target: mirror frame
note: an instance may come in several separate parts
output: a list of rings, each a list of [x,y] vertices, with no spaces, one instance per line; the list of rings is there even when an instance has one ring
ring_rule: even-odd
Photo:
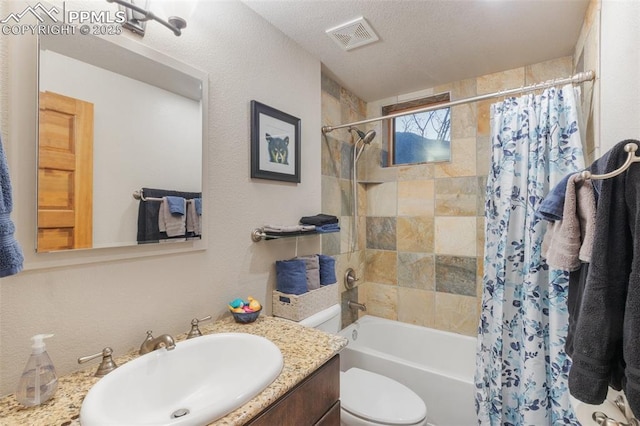
[[[83,36],[97,39],[109,49],[125,49],[132,55],[138,55],[147,60],[160,64],[170,73],[180,73],[199,81],[201,86],[202,137],[201,158],[202,164],[201,191],[205,200],[204,211],[201,220],[203,232],[201,238],[184,241],[174,241],[169,244],[158,243],[148,244],[139,244],[135,241],[130,244],[125,243],[108,247],[103,247],[42,252],[35,251],[34,263],[29,261],[31,256],[25,257],[25,269],[35,269],[141,257],[161,255],[191,251],[206,250],[208,234],[206,214],[207,210],[208,138],[208,114],[209,102],[208,73],[186,64],[178,60],[122,35],[116,36]],[[40,77],[40,59],[41,39],[37,37],[35,56],[36,60],[35,123],[36,128],[35,147],[36,157],[35,178],[37,183],[37,167]],[[175,90],[155,84],[163,89],[184,95],[186,89],[179,87]],[[34,249],[37,249],[37,214],[34,226]],[[37,209],[38,202],[37,185],[34,200],[34,209]],[[132,188],[132,191],[140,188]]]

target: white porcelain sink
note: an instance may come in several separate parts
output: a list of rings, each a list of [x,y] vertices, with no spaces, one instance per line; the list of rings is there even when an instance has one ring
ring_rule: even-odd
[[[90,389],[81,407],[80,421],[83,426],[104,425],[204,425],[224,416],[247,402],[269,385],[280,373],[283,365],[282,354],[277,346],[263,337],[242,333],[222,333],[207,335],[177,343],[176,348],[170,351],[163,349],[153,351],[121,366],[101,379]],[[174,417],[185,412],[189,412],[181,417]]]

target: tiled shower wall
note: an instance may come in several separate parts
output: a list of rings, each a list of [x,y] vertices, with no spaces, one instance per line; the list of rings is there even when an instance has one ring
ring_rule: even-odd
[[[354,251],[352,229],[353,214],[350,177],[352,172],[353,138],[347,129],[339,129],[322,136],[322,212],[340,217],[341,233],[322,234],[322,253],[336,257],[336,271],[338,282],[341,287],[342,323],[344,327],[357,319],[358,313],[347,308],[347,300],[359,301],[358,286],[348,291],[343,284],[343,277],[348,268],[353,268],[360,282],[364,281],[365,259],[365,248],[364,233],[359,232],[358,244]],[[338,125],[342,123],[348,123],[364,119],[366,115],[366,104],[356,96],[323,74],[322,79],[322,125]],[[359,227],[362,232],[366,223],[366,193],[360,184],[359,195]]]
[[[474,336],[478,322],[481,292],[484,233],[484,189],[490,161],[489,138],[489,108],[493,100],[456,106],[452,110],[452,158],[451,162],[382,168],[380,164],[381,152],[387,143],[380,121],[372,124],[378,135],[359,161],[359,233],[360,247],[355,253],[350,252],[349,238],[351,229],[350,164],[351,137],[346,130],[335,130],[324,138],[322,156],[323,211],[341,216],[342,233],[323,236],[323,253],[336,256],[340,274],[349,266],[353,267],[361,278],[356,289],[348,291],[343,288],[343,326],[353,321],[357,313],[348,311],[344,302],[349,298],[367,304],[367,314]],[[450,91],[452,100],[508,89],[570,75],[572,71],[572,57],[560,59],[453,83],[415,93],[416,98]],[[333,125],[381,115],[380,107],[399,100],[387,100],[366,105],[350,92],[325,76],[322,81],[322,125]],[[401,98],[411,100],[411,94]]]

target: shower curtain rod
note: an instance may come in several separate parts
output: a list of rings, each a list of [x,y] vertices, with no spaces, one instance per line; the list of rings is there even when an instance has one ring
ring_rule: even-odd
[[[516,94],[529,92],[554,86],[571,83],[572,84],[577,84],[595,79],[595,72],[591,70],[578,73],[570,77],[555,79],[518,88],[499,91],[497,92],[441,103],[413,110],[409,112],[402,112],[388,115],[335,126],[323,126],[321,131],[325,134],[337,129],[356,126],[373,122],[393,119],[401,116],[415,114],[453,106]]]

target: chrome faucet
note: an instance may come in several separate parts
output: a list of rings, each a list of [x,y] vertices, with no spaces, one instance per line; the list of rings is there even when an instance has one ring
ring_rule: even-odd
[[[152,335],[152,330],[147,331],[147,336],[143,342],[140,347],[139,354],[142,355],[158,349],[163,347],[167,350],[171,350],[175,349],[175,342],[173,338],[168,334],[164,334],[155,338]]]

